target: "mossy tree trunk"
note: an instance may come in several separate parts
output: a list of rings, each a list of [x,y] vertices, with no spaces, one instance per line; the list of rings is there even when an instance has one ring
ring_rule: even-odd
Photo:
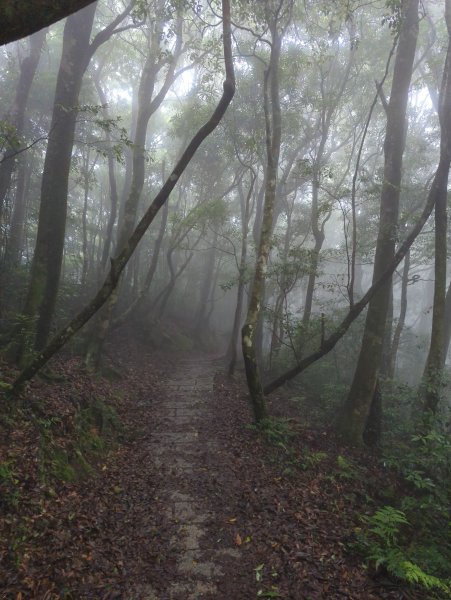
[[[387,124],[384,148],[384,174],[381,196],[379,230],[374,261],[373,282],[377,281],[392,261],[395,254],[403,157],[406,134],[406,115],[409,92],[418,34],[418,0],[403,0],[402,7],[399,41],[395,61],[390,97],[387,108]],[[383,342],[389,304],[391,281],[387,281],[369,303],[362,343],[355,374],[348,397],[341,411],[338,424],[339,431],[343,439],[348,443],[359,446],[363,445],[363,433],[365,429],[371,404],[375,390],[382,358]]]
[[[265,193],[261,228],[256,260],[255,272],[250,292],[248,310],[246,320],[242,330],[242,348],[248,387],[255,421],[260,424],[267,416],[267,412],[256,349],[256,337],[258,321],[261,315],[267,266],[271,245],[273,226],[273,219],[278,171],[281,140],[281,120],[279,74],[282,34],[279,30],[279,14],[271,14],[267,4],[267,19],[271,34],[271,47],[269,64],[264,76],[264,106],[265,112],[267,161],[265,177]]]

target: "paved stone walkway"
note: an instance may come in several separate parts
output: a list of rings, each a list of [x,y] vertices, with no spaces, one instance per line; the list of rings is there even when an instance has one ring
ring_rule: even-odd
[[[214,367],[210,359],[194,357],[182,361],[167,383],[168,394],[155,407],[161,427],[151,435],[151,454],[157,467],[170,467],[169,476],[165,477],[162,489],[158,490],[159,499],[164,500],[168,518],[178,525],[177,538],[170,540],[171,546],[177,548],[177,570],[172,581],[168,581],[168,588],[162,595],[148,586],[135,586],[129,600],[197,600],[203,598],[218,598],[216,582],[224,575],[220,565],[225,557],[239,558],[241,552],[236,548],[215,549],[209,550],[201,549],[201,540],[209,523],[212,519],[214,507],[206,506],[204,499],[190,489],[190,480],[200,471],[206,472],[205,453],[215,452],[217,445],[215,440],[206,439],[198,427],[213,409],[212,394]],[[207,475],[216,476],[215,472]]]

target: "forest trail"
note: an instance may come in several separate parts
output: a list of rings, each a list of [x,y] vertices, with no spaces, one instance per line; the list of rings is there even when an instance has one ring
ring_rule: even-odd
[[[368,510],[368,493],[382,503],[381,493],[387,485],[387,472],[370,465],[371,471],[351,455],[345,460],[327,431],[310,429],[296,420],[297,406],[278,396],[271,401],[270,412],[285,428],[264,434],[252,426],[246,388],[240,373],[233,380],[224,374],[215,358],[198,353],[154,355],[140,345],[128,344],[116,361],[125,376],[113,382],[97,379],[80,370],[77,361],[57,365],[64,378],[50,388],[47,382],[35,382],[32,391],[48,412],[39,414],[53,447],[62,448],[68,432],[60,426],[75,420],[75,407],[97,398],[108,398],[116,408],[123,424],[121,442],[99,456],[90,477],[66,482],[54,477],[43,484],[36,460],[43,442],[38,429],[22,421],[0,447],[6,461],[14,461],[14,478],[6,492],[21,492],[0,523],[0,598],[32,600],[75,598],[79,600],[250,600],[257,598],[279,598],[283,600],[422,600],[431,598],[383,577],[374,578],[348,546],[356,527],[362,525],[358,516]],[[289,423],[276,418],[288,415],[293,412]],[[7,540],[18,545],[14,555]],[[76,441],[73,431],[68,443]],[[18,539],[17,531],[28,534]]]
[[[166,506],[166,519],[176,525],[177,534],[168,543],[176,550],[176,570],[173,574],[173,580],[167,582],[167,589],[162,595],[149,585],[135,586],[128,592],[135,600],[195,600],[207,597],[218,597],[217,581],[224,576],[223,565],[225,559],[240,560],[240,550],[234,547],[216,549],[201,547],[201,541],[215,516],[211,498],[199,493],[202,488],[201,480],[206,477],[215,480],[225,468],[221,463],[222,452],[217,440],[209,437],[205,422],[214,418],[213,380],[216,367],[213,359],[202,356],[193,358],[184,358],[177,365],[166,384],[167,394],[154,401],[153,410],[159,426],[150,436],[150,452],[157,471],[165,470],[165,475],[155,492],[160,505]],[[206,460],[207,456],[216,457],[214,470]],[[200,484],[193,487],[193,480]]]

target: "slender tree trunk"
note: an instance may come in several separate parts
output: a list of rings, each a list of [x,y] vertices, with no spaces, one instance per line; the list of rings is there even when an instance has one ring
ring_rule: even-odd
[[[286,265],[288,258],[290,246],[292,230],[291,223],[291,215],[287,210],[287,225],[285,233],[284,246],[282,258],[283,265],[279,287],[279,292],[276,298],[273,321],[269,359],[269,366],[271,369],[273,358],[278,355],[283,339],[283,308],[287,293],[287,284]]]
[[[166,227],[169,209],[169,204],[165,203],[163,207],[162,216],[160,224],[158,236],[155,242],[150,265],[142,288],[135,299],[127,308],[113,323],[113,327],[116,328],[122,325],[132,313],[138,310],[140,306],[143,302],[152,284],[156,271]]]
[[[450,282],[446,293],[445,310],[444,336],[444,343],[443,358],[445,362],[449,350],[449,346],[451,338],[451,282]]]
[[[216,230],[215,230],[213,238],[213,247],[208,253],[205,268],[202,270],[204,279],[201,288],[196,314],[194,318],[194,336],[202,342],[204,335],[209,332],[206,326],[207,305],[214,282],[214,275],[216,260],[216,249],[218,234]]]
[[[401,288],[400,313],[393,337],[391,350],[390,363],[388,375],[389,379],[394,379],[395,374],[397,357],[401,336],[404,328],[407,309],[407,292],[409,279],[410,261],[410,250],[406,255],[403,268]]]
[[[194,255],[192,251],[196,248],[202,237],[202,233],[193,245],[190,252],[188,254],[185,259],[177,270],[175,270],[172,259],[174,248],[169,251],[167,255],[167,259],[170,275],[170,281],[159,295],[158,299],[161,298],[158,313],[158,319],[162,319],[167,309],[169,299],[175,287],[177,279],[181,276],[187,267]]]
[[[387,109],[387,126],[384,147],[384,180],[381,195],[380,221],[373,275],[373,283],[379,279],[394,256],[397,231],[402,165],[406,133],[406,112],[418,31],[418,0],[404,0],[402,7],[402,22],[395,62],[391,93]],[[338,425],[341,436],[349,443],[360,446],[363,442],[363,435],[381,364],[383,341],[389,302],[391,282],[387,282],[374,297],[369,304],[360,354],[350,392],[341,412]]]
[[[267,167],[266,168],[264,208],[254,277],[250,293],[250,298],[246,320],[242,330],[242,347],[247,380],[254,417],[257,423],[262,422],[267,416],[267,412],[260,372],[257,359],[256,346],[256,331],[261,312],[264,293],[264,284],[271,245],[272,231],[281,139],[281,114],[279,93],[279,67],[282,37],[279,32],[277,20],[271,19],[270,27],[272,44],[268,69],[265,73],[264,98],[266,129]]]
[[[84,163],[83,181],[84,185],[84,196],[82,216],[82,235],[83,239],[82,252],[83,259],[81,281],[82,288],[84,289],[86,285],[89,266],[88,243],[88,234],[87,230],[88,222],[88,209],[89,193],[90,175],[89,162],[90,156],[89,147],[88,147],[85,158]]]
[[[7,120],[14,129],[14,133],[13,138],[7,147],[0,166],[0,223],[2,222],[3,208],[5,198],[11,184],[12,175],[15,169],[17,157],[17,153],[22,146],[22,138],[24,133],[25,113],[31,88],[39,62],[47,31],[43,30],[36,33],[29,38],[30,51],[28,56],[21,62],[19,75],[14,102],[9,114]]]
[[[48,337],[59,285],[64,247],[68,184],[77,112],[78,98],[84,73],[89,60],[88,48],[96,6],[92,5],[68,18],[64,31],[62,56],[57,81],[51,125],[42,179],[40,213],[35,252],[33,259],[29,289],[23,313],[30,321],[30,326],[37,315],[35,346],[38,350],[43,347]],[[23,339],[19,352],[19,362],[23,363],[30,345],[28,333]]]
[[[110,194],[110,203],[111,205],[108,219],[103,247],[101,262],[101,272],[104,273],[110,253],[112,245],[113,231],[117,216],[118,202],[118,196],[116,180],[115,165],[115,160],[110,133],[107,128],[105,135],[107,142],[107,153],[108,175]],[[104,119],[109,120],[109,113],[107,107],[107,99],[100,81],[100,72],[96,71],[93,79],[102,107],[102,111]]]
[[[302,320],[302,325],[305,332],[310,320],[313,302],[313,296],[317,274],[320,253],[325,237],[323,228],[319,226],[319,216],[318,195],[320,182],[319,181],[319,173],[315,171],[312,183],[312,205],[311,214],[312,232],[315,240],[315,244],[312,251],[310,269],[307,286],[305,302]]]
[[[435,206],[435,273],[432,327],[430,345],[422,380],[421,391],[423,402],[423,411],[426,416],[436,413],[440,403],[443,389],[443,368],[446,360],[445,347],[446,299],[447,234],[447,192],[449,172],[451,160],[451,146],[450,142],[451,134],[451,0],[446,0],[445,7],[445,16],[448,33],[448,47],[443,77],[439,99],[439,108],[438,112],[441,128],[447,132],[447,144],[441,143],[441,156],[446,155],[447,169]]]
[[[250,203],[256,179],[256,174],[251,170],[251,183],[245,200],[244,195],[241,185],[239,187],[241,210],[241,233],[242,231],[240,262],[238,269],[238,282],[237,297],[231,338],[227,355],[229,361],[228,372],[229,376],[233,376],[235,370],[237,358],[237,348],[241,324],[244,296],[246,281],[246,270],[248,243],[250,208]]]
[[[26,211],[26,198],[32,172],[32,161],[31,157],[21,156],[18,162],[18,167],[17,182],[10,229],[10,233],[6,250],[5,259],[5,267],[8,274],[20,264],[23,251],[24,239],[24,227]]]

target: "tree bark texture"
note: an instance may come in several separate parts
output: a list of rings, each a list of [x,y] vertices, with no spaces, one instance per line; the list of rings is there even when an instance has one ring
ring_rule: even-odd
[[[406,134],[406,113],[412,72],[418,34],[418,0],[404,0],[402,8],[402,22],[395,62],[390,98],[387,108],[387,124],[384,148],[384,177],[381,195],[379,231],[376,247],[373,275],[373,283],[379,279],[394,257],[397,232],[402,165]],[[341,435],[348,443],[359,446],[363,444],[363,435],[381,364],[383,341],[390,295],[391,282],[387,281],[369,303],[361,348],[354,377],[348,397],[341,411],[338,426]]]
[[[271,244],[273,225],[273,220],[281,140],[281,114],[279,93],[279,67],[282,38],[278,30],[278,24],[276,20],[270,24],[272,41],[269,65],[265,74],[264,97],[266,132],[267,161],[265,183],[265,192],[262,222],[254,277],[250,292],[250,298],[246,320],[242,330],[242,348],[249,393],[255,421],[260,424],[267,416],[267,412],[255,345],[257,325],[260,316],[264,293],[264,285]]]
[[[432,325],[430,345],[423,376],[421,387],[423,398],[423,409],[425,414],[435,414],[439,406],[443,389],[443,369],[446,356],[444,352],[445,340],[446,284],[447,250],[447,192],[451,155],[451,0],[446,0],[445,9],[445,15],[448,32],[448,48],[439,99],[439,117],[441,129],[447,134],[441,138],[441,158],[448,162],[444,167],[443,177],[435,206],[435,238],[434,291]]]

